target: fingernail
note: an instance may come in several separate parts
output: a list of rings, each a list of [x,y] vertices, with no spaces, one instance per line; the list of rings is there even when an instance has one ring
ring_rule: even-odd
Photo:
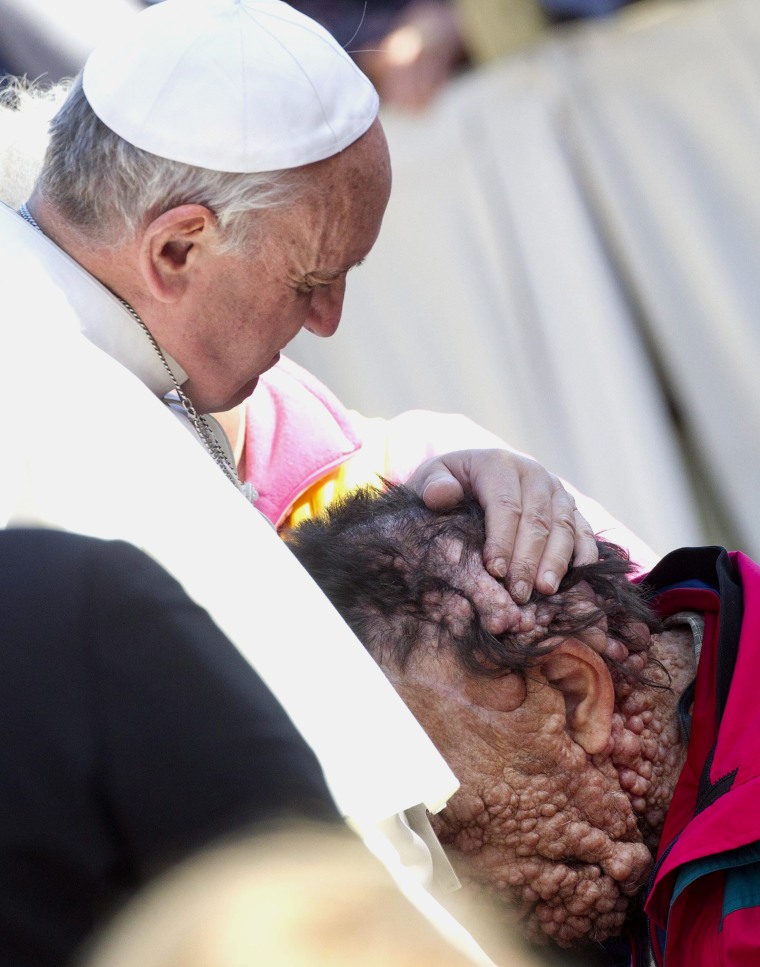
[[[542,574],[542,579],[547,586],[551,588],[551,593],[554,593],[557,589],[559,582],[557,575],[551,571],[547,571]]]
[[[495,577],[503,578],[506,577],[507,571],[507,564],[505,559],[501,558],[497,558],[492,561],[489,568],[491,574]]]
[[[523,581],[518,581],[514,586],[512,590],[512,595],[514,599],[520,603],[525,603],[528,599],[530,595],[530,588],[527,582]]]

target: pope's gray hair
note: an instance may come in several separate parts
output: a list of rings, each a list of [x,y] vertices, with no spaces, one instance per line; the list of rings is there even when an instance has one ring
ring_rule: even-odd
[[[79,77],[73,81],[67,98],[50,123],[50,139],[36,187],[44,197],[82,238],[90,243],[111,245],[123,238],[131,238],[146,223],[174,207],[185,204],[202,204],[215,214],[224,235],[224,247],[228,250],[243,248],[251,235],[250,221],[241,217],[252,211],[272,208],[297,201],[307,180],[301,169],[260,173],[233,173],[214,171],[166,159],[138,148],[123,139],[101,122],[87,102]]]

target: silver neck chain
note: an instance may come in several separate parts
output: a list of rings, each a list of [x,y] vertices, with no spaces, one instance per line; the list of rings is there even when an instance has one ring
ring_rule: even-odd
[[[147,337],[171,380],[178,398],[187,416],[207,450],[216,463],[234,485],[240,489],[240,481],[237,473],[227,456],[225,450],[218,441],[212,428],[204,415],[197,412],[192,402],[182,389],[163,352],[147,327],[136,311],[126,301],[119,299],[121,304],[143,331]]]
[[[18,212],[22,218],[38,231],[42,233],[42,230],[29,211],[26,203],[22,203],[18,210]]]
[[[212,428],[203,414],[198,414],[192,402],[182,389],[157,342],[139,315],[126,301],[119,298],[119,302],[141,328],[147,337],[171,380],[178,398],[187,416],[210,455],[231,482],[240,490],[241,484],[237,472],[230,461],[224,449],[217,439]],[[42,234],[41,228],[29,211],[26,203],[22,203],[17,211],[25,221]]]

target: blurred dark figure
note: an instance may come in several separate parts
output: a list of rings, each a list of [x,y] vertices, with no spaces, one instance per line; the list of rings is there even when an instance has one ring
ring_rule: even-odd
[[[46,530],[0,530],[0,733],[0,962],[5,967],[63,967],[105,914],[167,866],[220,838],[277,820],[303,819],[339,821],[316,759],[269,690],[235,648],[166,571],[132,545]]]

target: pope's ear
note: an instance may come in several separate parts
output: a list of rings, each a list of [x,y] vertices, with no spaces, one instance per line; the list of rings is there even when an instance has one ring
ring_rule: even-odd
[[[614,690],[611,675],[602,657],[585,644],[575,639],[568,639],[540,660],[539,666],[546,680],[563,694],[566,710],[567,730],[576,742],[589,754],[595,754],[603,751],[610,736],[614,703]]]
[[[174,302],[188,291],[191,284],[191,271],[210,247],[211,236],[217,233],[216,219],[212,212],[204,206],[194,204],[179,206],[166,211],[150,222],[143,232],[139,255],[142,272],[152,296],[160,302]]]

